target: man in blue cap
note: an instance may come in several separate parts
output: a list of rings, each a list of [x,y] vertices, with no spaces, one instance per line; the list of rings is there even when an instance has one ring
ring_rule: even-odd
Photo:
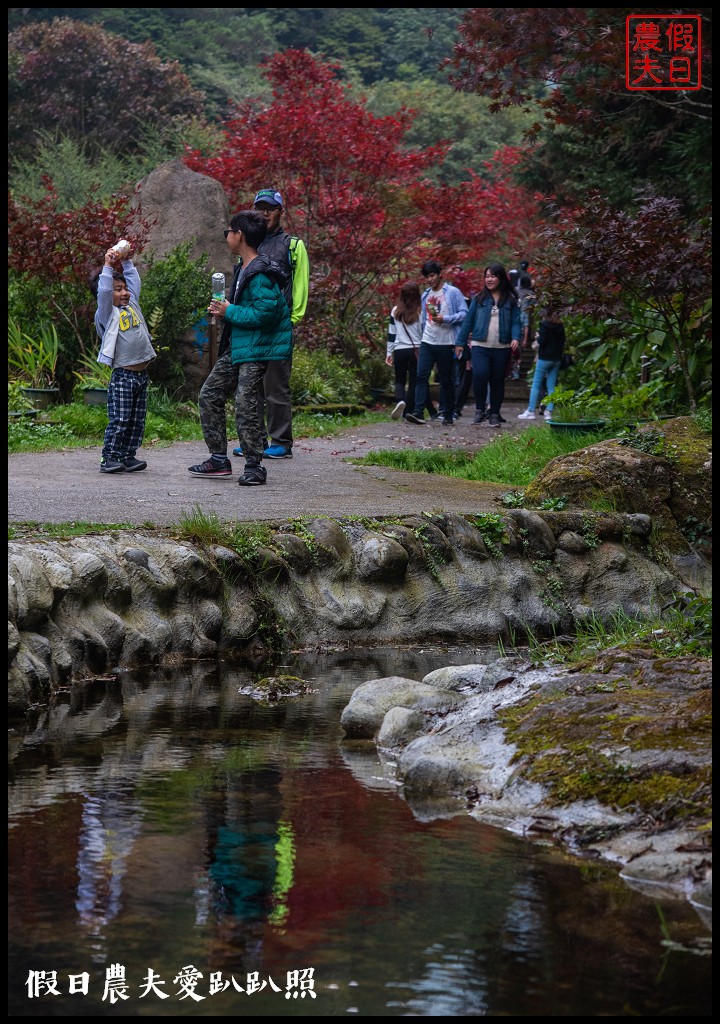
[[[254,201],[253,208],[264,216],[267,224],[267,236],[258,248],[258,252],[269,257],[290,270],[290,278],[283,293],[291,313],[291,321],[293,325],[301,320],[306,311],[309,287],[309,262],[306,247],[302,240],[285,232],[280,223],[284,207],[281,194],[272,187],[257,191]],[[261,420],[269,438],[268,446],[264,452],[264,457],[273,459],[292,458],[293,437],[292,430],[292,414],[290,394],[290,377],[293,359],[289,358],[271,363],[264,377],[264,399],[263,408],[259,409]],[[242,447],[234,448],[235,456],[242,456]]]

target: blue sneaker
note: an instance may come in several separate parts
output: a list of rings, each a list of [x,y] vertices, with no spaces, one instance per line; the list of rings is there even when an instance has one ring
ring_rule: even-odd
[[[292,451],[280,445],[272,445],[264,450],[263,457],[274,459],[279,459],[292,458]]]
[[[239,446],[233,449],[233,455],[236,456],[241,457],[243,456],[243,452],[242,447]]]

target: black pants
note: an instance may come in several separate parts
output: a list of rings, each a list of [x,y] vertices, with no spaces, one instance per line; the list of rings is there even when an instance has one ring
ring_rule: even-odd
[[[397,401],[406,401],[406,410],[412,412],[415,405],[415,398],[417,367],[416,349],[410,348],[395,348],[392,354],[395,379],[394,392]]]

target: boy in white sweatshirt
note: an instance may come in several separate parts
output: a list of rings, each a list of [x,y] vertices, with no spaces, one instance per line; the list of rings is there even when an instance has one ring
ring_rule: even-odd
[[[139,306],[141,284],[139,275],[129,255],[120,261],[114,248],[106,251],[103,269],[91,280],[90,287],[98,300],[94,321],[102,345],[97,361],[113,367],[108,393],[108,425],[105,432],[100,471],[105,473],[134,472],[146,469],[148,463],[135,457],[144,435],[147,407],[148,376],[146,366],[156,355],[146,323]],[[116,269],[122,265],[122,274]]]

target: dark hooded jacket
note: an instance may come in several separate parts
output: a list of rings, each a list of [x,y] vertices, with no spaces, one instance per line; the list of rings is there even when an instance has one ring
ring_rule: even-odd
[[[282,293],[287,284],[289,272],[267,255],[259,254],[246,269],[239,265],[236,269],[228,298],[230,302],[225,314],[225,322],[220,341],[218,355],[223,355],[230,346],[232,363],[284,360],[290,357],[292,349],[292,333],[289,309]]]
[[[537,336],[538,342],[538,358],[547,361],[559,361],[563,354],[565,343],[565,330],[563,324],[549,320],[544,319],[540,322]]]

